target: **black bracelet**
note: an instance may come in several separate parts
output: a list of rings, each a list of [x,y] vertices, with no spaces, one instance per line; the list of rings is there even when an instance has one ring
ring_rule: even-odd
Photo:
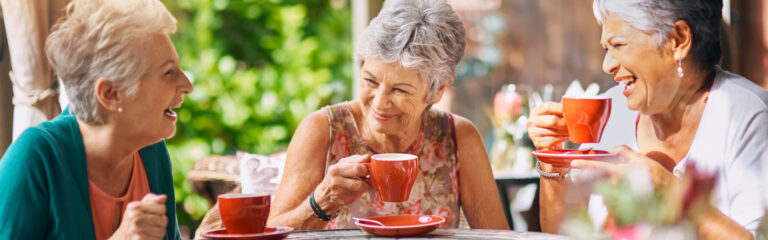
[[[309,199],[309,203],[312,209],[317,217],[324,221],[330,221],[333,217],[324,212],[317,202],[316,201],[314,197],[314,191],[312,191],[312,192]]]

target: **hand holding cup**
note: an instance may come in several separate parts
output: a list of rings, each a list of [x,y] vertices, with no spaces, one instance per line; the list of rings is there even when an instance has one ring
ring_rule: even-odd
[[[370,161],[370,155],[353,155],[340,160],[335,164],[329,167],[327,172],[321,183],[315,189],[315,199],[320,204],[324,211],[331,213],[336,209],[346,205],[352,204],[355,201],[364,193],[372,187],[362,179],[369,175],[368,168],[363,164]]]
[[[537,149],[562,149],[561,144],[569,139],[569,133],[563,114],[563,105],[560,103],[550,102],[546,102],[534,108],[531,113],[527,123],[527,128],[529,136]]]

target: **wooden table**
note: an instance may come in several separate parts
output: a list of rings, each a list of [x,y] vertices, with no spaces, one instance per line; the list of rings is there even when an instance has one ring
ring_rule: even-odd
[[[560,240],[569,239],[563,236],[534,232],[518,232],[506,230],[492,230],[474,229],[452,228],[446,229],[438,229],[425,235],[420,236],[403,238],[404,239],[522,239],[545,240]],[[346,240],[361,239],[398,239],[396,238],[379,237],[367,233],[358,229],[351,229],[347,230],[335,230],[313,231],[296,231],[290,234],[286,239],[342,239]]]

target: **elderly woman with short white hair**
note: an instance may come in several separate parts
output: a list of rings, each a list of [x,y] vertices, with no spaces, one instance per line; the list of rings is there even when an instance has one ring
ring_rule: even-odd
[[[749,239],[764,215],[765,183],[760,181],[766,173],[768,158],[768,93],[745,78],[725,71],[717,66],[721,56],[720,28],[722,1],[682,0],[594,0],[594,13],[602,28],[601,43],[606,51],[603,68],[620,85],[607,92],[616,100],[626,100],[626,104],[614,104],[612,113],[627,112],[633,116],[629,122],[609,122],[603,139],[626,139],[626,141],[610,141],[587,147],[609,148],[620,145],[615,151],[630,162],[621,164],[581,160],[571,162],[572,168],[593,169],[621,177],[629,168],[642,167],[648,169],[655,187],[661,187],[680,182],[685,175],[686,164],[695,164],[698,168],[715,174],[718,178],[713,191],[712,201],[704,201],[693,211],[682,212],[683,217],[694,224],[700,239]],[[564,176],[570,170],[541,163],[541,203],[542,230],[556,233],[564,216],[564,192],[568,189]],[[556,148],[569,138],[562,116],[562,104],[548,103],[534,109],[529,122],[529,135],[538,149]],[[599,197],[593,196],[590,200],[590,213],[598,222],[605,218],[607,213]]]
[[[326,107],[308,116],[299,126],[288,148],[285,173],[273,201],[268,224],[274,226],[289,226],[299,229],[332,229],[355,228],[353,217],[405,214],[425,214],[442,216],[447,219],[443,227],[458,227],[460,207],[472,228],[508,229],[486,151],[480,135],[472,123],[463,117],[430,108],[439,101],[454,78],[456,66],[463,56],[465,45],[465,30],[459,18],[444,0],[386,1],[379,15],[373,20],[360,38],[355,50],[356,63],[360,66],[360,99]],[[404,202],[385,202],[369,184],[362,179],[370,173],[364,165],[373,153],[409,153],[419,156],[419,173],[408,200]],[[315,202],[319,208],[312,209],[309,202]]]
[[[170,161],[164,139],[174,135],[177,116],[172,109],[180,106],[185,95],[194,89],[179,67],[177,54],[168,35],[176,30],[176,20],[158,0],[73,0],[67,7],[67,14],[53,29],[46,42],[46,51],[50,64],[60,78],[71,104],[60,116],[24,131],[5,153],[0,164],[0,239],[181,239],[176,220],[175,201]]]

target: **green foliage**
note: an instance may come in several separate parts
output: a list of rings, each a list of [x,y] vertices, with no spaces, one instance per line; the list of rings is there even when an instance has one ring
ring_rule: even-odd
[[[207,202],[193,192],[185,176],[196,161],[210,155],[228,155],[238,150],[266,154],[285,150],[297,126],[305,116],[325,105],[336,103],[350,98],[352,67],[351,17],[349,2],[336,0],[177,0],[164,2],[178,20],[178,31],[172,37],[180,58],[180,64],[192,81],[195,89],[186,99],[181,109],[177,110],[179,117],[177,135],[168,141],[169,150],[173,160],[175,184],[180,225],[193,225],[208,209]]]

